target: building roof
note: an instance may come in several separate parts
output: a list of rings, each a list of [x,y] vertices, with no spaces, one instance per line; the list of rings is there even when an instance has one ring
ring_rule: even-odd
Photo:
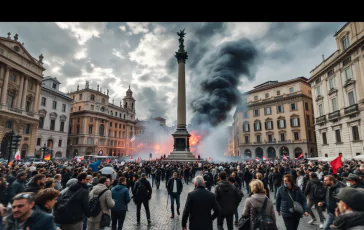
[[[309,85],[308,80],[306,77],[301,76],[293,79],[282,82],[274,81],[268,81],[255,87],[251,90],[243,93],[242,95],[246,95],[257,92],[265,90],[272,88],[289,84],[299,81],[300,81]]]
[[[334,35],[335,38],[347,25],[351,22],[348,22],[340,28]]]
[[[42,85],[42,90],[45,90],[49,92],[50,91],[52,93],[58,94],[61,97],[67,100],[72,101],[73,99],[71,98],[66,94],[58,90],[54,89],[51,87],[45,86],[47,85]]]
[[[61,84],[57,79],[56,77],[46,76],[48,77],[44,77],[43,80],[43,81],[48,80],[52,80],[58,83],[59,84]]]

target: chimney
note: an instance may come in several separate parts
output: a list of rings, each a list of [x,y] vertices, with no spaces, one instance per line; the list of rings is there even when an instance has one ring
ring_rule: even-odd
[[[323,53],[322,56],[322,61],[326,60],[325,59]]]

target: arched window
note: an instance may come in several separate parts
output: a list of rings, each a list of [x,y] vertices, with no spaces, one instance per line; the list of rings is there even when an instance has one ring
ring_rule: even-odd
[[[117,116],[117,112],[115,112],[115,116]]]
[[[126,119],[126,115],[124,113],[124,119]]]
[[[90,96],[91,101],[94,101],[95,99],[95,95],[91,94],[91,98]]]
[[[132,102],[131,107],[133,109],[134,104]]]
[[[127,108],[128,106],[127,102],[125,102],[125,104],[124,108]]]
[[[11,122],[10,120],[6,122],[5,127],[9,129],[13,129],[13,125],[12,120]]]
[[[99,134],[100,136],[104,136],[104,126],[102,123],[99,128]]]
[[[104,107],[102,107],[100,108],[101,112],[104,112],[105,108],[104,110]]]
[[[102,103],[105,104],[105,100],[106,99],[102,98]]]

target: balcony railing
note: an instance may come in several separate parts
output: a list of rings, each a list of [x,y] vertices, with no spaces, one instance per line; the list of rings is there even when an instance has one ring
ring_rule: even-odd
[[[345,108],[344,107],[344,111],[345,115],[347,115],[358,112],[359,111],[358,104],[354,104],[352,105]]]
[[[291,143],[291,140],[282,140],[284,141],[280,140],[282,141],[278,141],[278,143]]]
[[[339,119],[340,117],[340,110],[336,110],[338,111],[335,111],[331,113],[328,115],[328,119],[331,120]]]
[[[260,142],[254,142],[254,144],[262,144],[261,140]]]
[[[15,112],[21,114],[22,113],[20,109],[14,108],[12,108],[8,107],[9,110],[13,112]]]
[[[324,116],[321,116],[317,118],[316,119],[316,124],[321,124],[326,122],[326,115],[322,115]]]
[[[33,117],[34,117],[34,113],[32,112],[27,112],[27,115]]]
[[[273,140],[269,141],[265,141],[266,144],[275,144],[276,142],[276,140]]]

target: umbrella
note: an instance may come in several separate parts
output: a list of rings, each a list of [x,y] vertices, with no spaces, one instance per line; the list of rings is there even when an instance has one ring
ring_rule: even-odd
[[[114,171],[113,167],[105,167],[100,170],[103,175],[105,175],[112,174]]]

